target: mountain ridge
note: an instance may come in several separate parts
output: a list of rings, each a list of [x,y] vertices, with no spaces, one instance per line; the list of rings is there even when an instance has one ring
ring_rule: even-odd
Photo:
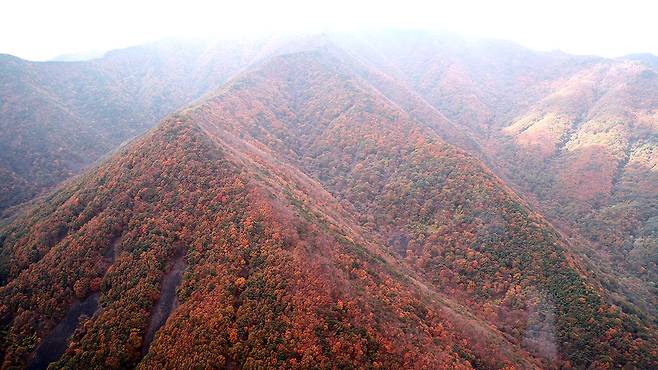
[[[271,366],[295,368],[349,366],[424,367],[588,367],[632,366],[650,368],[657,362],[655,322],[611,302],[617,292],[567,238],[479,158],[492,155],[486,136],[468,140],[484,124],[475,118],[464,138],[451,133],[459,119],[446,118],[428,99],[434,95],[415,90],[409,81],[385,82],[359,60],[322,43],[309,47],[303,43],[261,61],[195,102],[164,119],[156,128],[110,155],[101,164],[24,209],[2,231],[0,255],[0,315],[3,368],[23,364],[74,300],[100,294],[100,310],[78,326],[56,366],[156,367],[222,364],[228,367]],[[176,290],[179,303],[141,357],[153,306],[159,301],[162,280],[179,254],[184,256],[186,269]],[[498,101],[493,95],[482,101]]]

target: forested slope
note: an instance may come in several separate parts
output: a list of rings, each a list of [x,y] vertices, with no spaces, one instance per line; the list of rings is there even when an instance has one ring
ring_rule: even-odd
[[[0,55],[0,191],[0,211],[32,198],[40,192],[70,177],[116,148],[125,141],[145,132],[167,114],[199,97],[210,89],[214,89],[235,73],[247,66],[263,46],[264,42],[224,42],[212,43],[168,41],[108,52],[103,58],[82,62],[30,62],[6,55]]]
[[[22,208],[0,234],[0,349],[4,368],[36,364],[42,345],[79,303],[99,301],[93,315],[82,316],[65,338],[64,353],[55,355],[55,367],[93,368],[222,366],[229,368],[412,368],[607,368],[620,367],[655,368],[658,364],[657,330],[651,316],[618,306],[614,289],[577,247],[479,160],[493,161],[500,176],[513,177],[505,161],[525,153],[524,161],[513,162],[521,168],[537,157],[516,145],[522,141],[504,121],[539,104],[547,113],[560,98],[582,90],[579,78],[574,87],[545,98],[547,90],[572,85],[546,83],[559,74],[549,67],[569,68],[571,74],[603,67],[605,77],[613,67],[585,58],[576,67],[558,57],[542,63],[510,46],[503,54],[555,72],[531,81],[505,67],[493,77],[475,61],[450,74],[465,84],[442,83],[430,86],[425,77],[410,75],[412,56],[395,61],[390,55],[364,66],[365,54],[355,55],[354,49],[323,39],[317,43],[295,45],[263,58],[203,99],[166,118],[157,127],[51,193]],[[462,118],[455,112],[443,114],[447,86],[466,90],[477,87],[480,107],[497,106],[484,116],[472,110]],[[502,102],[532,86],[525,100],[502,113]],[[508,86],[502,98],[486,87],[504,87],[506,78],[524,83]],[[619,184],[619,191],[642,193],[631,178]],[[442,63],[425,71],[443,76]],[[640,101],[631,107],[645,107],[649,118],[653,107]],[[436,48],[419,48],[432,60]],[[618,85],[608,76],[594,83]],[[650,79],[633,63],[625,66]],[[479,71],[467,85],[469,68]],[[519,181],[514,187],[535,195]],[[476,109],[459,99],[465,110]]]
[[[633,359],[640,362],[648,358],[647,351],[655,351],[655,338],[644,343],[644,349],[635,348],[634,333],[639,330],[650,336],[655,335],[653,325],[608,304],[608,294],[592,274],[571,253],[566,241],[543,218],[532,211],[497,178],[474,158],[444,143],[434,132],[415,121],[358,77],[349,74],[350,68],[332,52],[312,51],[278,58],[229,84],[215,97],[193,110],[202,126],[219,137],[238,136],[257,148],[266,147],[316,179],[358,217],[363,226],[383,236],[410,266],[420,271],[439,288],[462,297],[464,301],[482,308],[482,314],[521,341],[534,341],[526,337],[533,328],[518,317],[538,315],[547,322],[531,324],[545,326],[541,335],[554,342],[552,351],[542,347],[547,343],[530,343],[543,356],[562,356],[579,366]],[[631,335],[609,347],[605,338],[618,331]],[[530,316],[530,323],[539,318]]]

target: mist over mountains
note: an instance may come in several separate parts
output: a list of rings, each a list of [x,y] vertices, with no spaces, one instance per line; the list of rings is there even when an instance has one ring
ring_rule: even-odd
[[[613,59],[533,51],[506,41],[477,39],[424,31],[382,30],[355,34],[339,33],[227,41],[167,41],[111,51],[88,61],[29,62],[9,55],[0,55],[0,279],[0,354],[3,368],[194,368],[654,368],[658,366],[658,79],[655,56],[646,53]]]

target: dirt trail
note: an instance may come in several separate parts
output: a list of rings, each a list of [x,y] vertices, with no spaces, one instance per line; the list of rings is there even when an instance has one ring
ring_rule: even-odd
[[[97,292],[90,295],[82,301],[75,301],[62,321],[54,327],[54,328],[43,340],[37,349],[34,357],[27,367],[27,369],[35,370],[40,369],[46,369],[50,363],[58,360],[67,348],[69,338],[79,325],[80,318],[83,314],[91,318],[98,309],[100,294]]]
[[[146,354],[154,337],[157,332],[164,324],[171,313],[177,306],[176,290],[181,281],[185,266],[184,254],[176,257],[172,268],[165,276],[163,280],[160,297],[152,311],[148,328],[144,338],[141,352],[142,356]]]

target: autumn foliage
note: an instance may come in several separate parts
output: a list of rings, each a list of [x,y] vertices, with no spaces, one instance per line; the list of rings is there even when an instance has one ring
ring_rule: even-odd
[[[609,368],[625,366],[651,368],[658,365],[656,325],[611,303],[611,293],[560,233],[473,156],[445,142],[435,129],[420,122],[359,76],[343,54],[330,47],[276,57],[235,79],[202,101],[166,118],[160,125],[81,176],[23,210],[0,235],[0,350],[3,368],[21,367],[30,362],[38,346],[74,303],[99,293],[101,305],[93,316],[84,318],[67,341],[67,349],[53,366],[65,368],[387,368]],[[176,306],[149,344],[145,335],[163,292],[163,281],[181,255],[186,268],[176,292]]]

